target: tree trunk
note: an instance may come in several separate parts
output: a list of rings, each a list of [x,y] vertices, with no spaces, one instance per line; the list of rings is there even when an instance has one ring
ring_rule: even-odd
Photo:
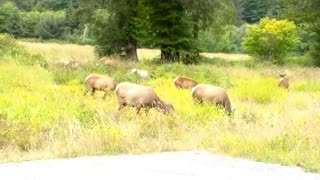
[[[193,28],[193,37],[196,42],[198,42],[199,34],[199,19],[198,17],[194,17],[193,19],[194,23]],[[198,56],[201,54],[197,51],[196,54]]]
[[[126,51],[126,55],[130,61],[137,62],[139,61],[137,53],[137,42],[131,41],[129,41],[125,51]]]
[[[174,52],[161,49],[161,60],[164,62],[170,62],[179,61],[180,57],[180,53],[178,52]]]

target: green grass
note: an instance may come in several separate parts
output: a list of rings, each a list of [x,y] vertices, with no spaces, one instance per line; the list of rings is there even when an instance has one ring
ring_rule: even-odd
[[[320,94],[318,90],[319,81],[309,77],[319,77],[320,72],[316,69],[303,69],[304,73],[292,82],[292,86],[289,91],[277,87],[276,73],[283,67],[266,66],[262,67],[248,66],[244,64],[236,64],[229,66],[207,62],[188,66],[178,63],[157,65],[150,60],[136,64],[124,62],[119,62],[113,65],[101,65],[97,66],[90,62],[78,69],[74,70],[52,64],[46,69],[36,65],[32,66],[18,65],[11,62],[1,62],[0,67],[0,134],[0,162],[91,155],[130,153],[143,153],[200,149],[258,161],[278,163],[286,165],[297,165],[302,167],[307,171],[320,172],[320,116],[319,112],[320,102]],[[103,93],[98,91],[93,98],[89,95],[83,96],[84,90],[83,83],[86,75],[92,72],[97,72],[109,75],[119,82],[129,81],[152,86],[162,100],[173,104],[175,111],[169,116],[164,115],[152,109],[147,117],[143,112],[136,116],[134,108],[127,107],[121,113],[117,111],[118,105],[114,92],[110,92],[106,99],[102,99]],[[235,112],[232,117],[226,116],[223,110],[208,104],[199,104],[193,101],[190,90],[180,90],[175,88],[172,81],[178,74],[193,78],[199,82],[225,87],[229,95]],[[154,78],[147,80],[141,80],[129,74],[129,70],[134,67],[145,69],[152,73]],[[300,72],[298,67],[288,69],[292,71]]]

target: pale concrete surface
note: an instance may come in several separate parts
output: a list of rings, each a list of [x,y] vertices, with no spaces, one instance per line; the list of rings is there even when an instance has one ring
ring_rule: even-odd
[[[303,172],[299,167],[288,167],[279,165],[262,163],[239,159],[218,155],[211,154],[203,151],[190,151],[188,152],[171,152],[155,154],[139,155],[101,156],[103,157],[85,157],[69,159],[42,160],[17,163],[10,163],[0,164],[0,179],[3,180],[89,180],[127,179],[152,180],[162,179],[166,180],[171,179],[198,180],[204,179],[209,180],[217,179],[218,180],[268,180],[274,180],[278,179],[283,180],[320,180],[320,174],[316,174]]]

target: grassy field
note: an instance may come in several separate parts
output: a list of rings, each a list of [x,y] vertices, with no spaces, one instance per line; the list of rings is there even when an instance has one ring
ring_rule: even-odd
[[[194,150],[198,149],[259,161],[301,166],[307,171],[320,172],[320,79],[320,68],[292,67],[284,67],[256,64],[246,55],[233,55],[205,54],[209,57],[216,57],[196,65],[185,65],[178,63],[158,65],[149,59],[159,55],[159,51],[155,50],[140,49],[138,53],[142,62],[135,64],[121,61],[110,65],[95,65],[91,62],[97,59],[93,53],[93,48],[89,46],[31,43],[19,42],[30,51],[40,53],[46,57],[49,63],[61,58],[74,59],[84,62],[82,68],[76,69],[52,65],[45,69],[38,66],[26,66],[0,61],[0,92],[0,162],[48,158],[127,153],[145,153],[167,151]],[[83,96],[84,88],[83,83],[86,75],[92,72],[97,72],[109,75],[119,82],[129,81],[152,86],[162,100],[172,103],[175,108],[175,112],[168,116],[162,114],[152,109],[147,117],[143,113],[136,115],[134,109],[129,107],[120,113],[117,110],[118,106],[115,94],[111,91],[105,100],[101,99],[103,94],[99,91],[94,97],[88,96]],[[179,90],[174,87],[172,81],[178,75],[191,77],[201,83],[206,83],[224,87],[229,94],[235,112],[232,117],[226,116],[222,110],[211,105],[193,103],[190,90]],[[277,87],[277,77],[279,73],[287,70],[291,79],[291,86],[289,91]],[[134,67],[145,69],[152,73],[154,78],[143,81],[129,74],[129,70]]]

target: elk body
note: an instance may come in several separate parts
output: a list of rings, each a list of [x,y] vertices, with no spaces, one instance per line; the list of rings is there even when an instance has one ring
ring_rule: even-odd
[[[174,84],[176,88],[187,89],[191,89],[197,85],[198,83],[195,81],[189,78],[181,77],[176,77],[173,82],[174,82]]]
[[[124,82],[119,84],[118,84],[116,88],[116,93],[119,104],[119,106],[118,110],[119,110],[123,109],[126,105],[131,106],[136,108],[137,115],[141,109],[141,108],[145,108],[145,115],[146,113],[146,116],[151,108],[155,108],[156,110],[165,114],[169,114],[171,110],[174,110],[172,105],[170,104],[165,103],[159,98],[151,87],[145,86],[140,85],[128,82]]]
[[[193,88],[192,89],[192,97],[196,100],[200,102],[208,102],[216,105],[220,105],[224,107],[228,115],[231,115],[232,112],[231,107],[231,103],[228,96],[226,91],[224,88],[210,85],[206,84],[199,84]]]
[[[110,77],[99,74],[91,73],[93,74],[90,74],[86,77],[85,82],[86,90],[84,94],[85,96],[90,90],[92,96],[94,95],[95,91],[104,91],[104,95],[103,98],[105,98],[109,90],[114,90],[116,86],[116,82],[111,78]]]
[[[132,68],[134,69],[131,69],[130,73],[135,74],[141,78],[142,79],[149,79],[150,77],[149,73],[147,71],[138,69],[136,68]]]
[[[280,74],[280,76],[278,80],[278,86],[281,87],[286,88],[284,89],[289,89],[289,84],[290,86],[289,82],[289,78],[285,75],[287,74]]]

